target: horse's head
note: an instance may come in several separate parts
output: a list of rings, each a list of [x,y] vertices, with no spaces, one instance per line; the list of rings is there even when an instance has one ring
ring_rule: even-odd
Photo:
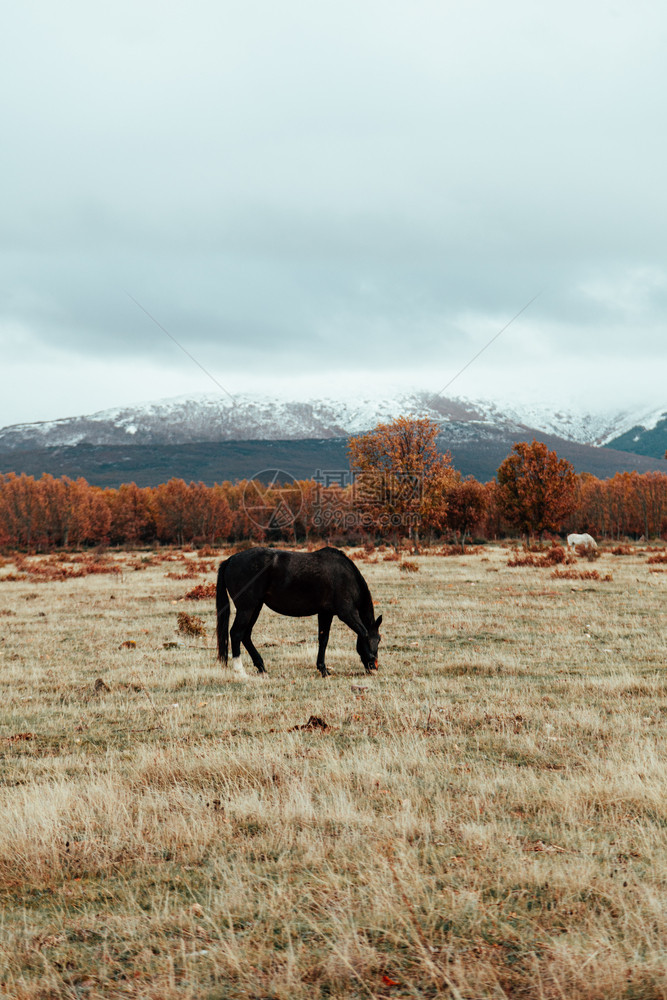
[[[357,651],[361,659],[367,673],[378,669],[378,649],[380,641],[379,627],[382,621],[382,614],[374,622],[365,635],[358,636],[357,641]]]

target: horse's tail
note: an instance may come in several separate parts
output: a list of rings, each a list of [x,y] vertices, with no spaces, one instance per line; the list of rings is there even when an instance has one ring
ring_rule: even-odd
[[[216,627],[217,639],[218,659],[226,665],[228,661],[229,633],[230,605],[225,580],[225,570],[227,559],[220,564],[218,574],[216,592],[216,601],[217,623]]]

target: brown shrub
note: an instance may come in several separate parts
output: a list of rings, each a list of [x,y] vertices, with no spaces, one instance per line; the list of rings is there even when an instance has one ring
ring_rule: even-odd
[[[545,554],[542,558],[540,565],[545,566],[549,566],[566,563],[567,559],[567,554],[564,548],[559,544],[554,543],[550,549]]]
[[[551,548],[541,555],[529,553],[525,555],[518,555],[510,556],[507,563],[507,567],[524,567],[529,566],[533,567],[544,568],[568,562],[568,556],[564,548],[558,544],[553,544]]]
[[[516,554],[510,556],[506,565],[511,568],[531,566],[532,567],[540,565],[539,561],[537,561],[535,556],[531,554],[523,555]]]
[[[574,569],[562,570],[556,569],[551,572],[551,577],[556,579],[579,580],[600,580],[604,582],[610,582],[613,578],[611,574],[607,574],[603,576],[596,570],[578,570]]]
[[[197,637],[206,637],[207,634],[204,621],[201,617],[194,615],[190,615],[184,612],[178,612],[178,622],[177,631],[185,635]]]
[[[15,560],[17,568],[32,582],[57,582],[84,577],[95,574],[106,574],[115,575],[123,572],[120,566],[103,558],[92,556],[73,556],[67,558],[67,562],[75,565],[64,565],[63,561],[59,556],[49,557],[36,561],[29,561],[23,557],[19,557]]]
[[[228,550],[228,554],[231,555],[239,552],[246,551],[258,545],[258,541],[251,539],[242,539],[236,543]]]
[[[658,564],[667,563],[667,553],[663,552],[649,557],[646,564]]]
[[[597,560],[600,556],[600,552],[598,548],[582,544],[575,547],[575,550],[578,556],[591,562]]]
[[[206,558],[210,558],[217,559],[219,556],[218,552],[209,545],[208,544],[199,549],[197,554],[200,559]]]
[[[419,571],[419,565],[415,562],[406,560],[401,563],[399,567],[400,571],[405,572],[414,573]]]
[[[189,600],[201,600],[215,598],[216,594],[216,585],[214,582],[209,584],[199,584],[190,591],[184,595],[184,599]]]
[[[395,552],[387,552],[383,557],[383,562],[396,562],[400,560],[400,555]]]
[[[214,561],[199,560],[197,561],[188,562],[188,566],[201,574],[212,572],[216,569],[216,565]]]
[[[634,550],[631,546],[625,544],[623,545],[618,545],[614,547],[610,550],[612,555],[621,556],[632,555]]]

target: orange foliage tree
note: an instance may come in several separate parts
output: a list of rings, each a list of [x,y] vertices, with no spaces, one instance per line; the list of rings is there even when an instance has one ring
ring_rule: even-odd
[[[667,474],[660,472],[624,472],[604,481],[586,473],[579,477],[542,444],[518,444],[499,470],[498,480],[482,485],[469,477],[464,480],[435,449],[436,425],[405,418],[354,440],[359,478],[354,486],[327,485],[308,480],[290,484],[290,492],[269,491],[268,505],[282,503],[275,527],[260,524],[248,512],[252,481],[209,485],[172,480],[157,487],[138,487],[133,482],[114,489],[94,487],[81,478],[0,474],[0,546],[37,551],[108,543],[120,545],[207,543],[214,544],[247,539],[261,543],[269,532],[278,540],[329,538],[335,530],[335,544],[358,543],[361,529],[391,535],[411,534],[416,543],[421,527],[439,532],[447,527],[459,535],[462,543],[473,528],[488,539],[501,536],[510,524],[527,533],[548,530],[588,531],[596,537],[667,537]]]
[[[446,522],[446,488],[453,474],[450,456],[439,453],[436,442],[439,425],[428,419],[401,416],[389,424],[380,424],[374,430],[351,439],[348,446],[351,467],[355,473],[355,503],[370,525],[381,532],[393,534],[396,542],[400,536],[409,536],[417,545],[421,528],[442,529]]]
[[[609,479],[601,480],[589,474],[583,474],[578,483],[576,513],[569,522],[572,531],[588,530],[591,534],[619,539],[624,536],[643,536],[647,538],[663,535],[667,530],[667,474],[655,471],[640,474],[634,471],[617,473]]]
[[[470,534],[483,520],[487,507],[487,492],[484,486],[471,476],[462,479],[458,472],[446,490],[447,512],[447,525],[460,539],[462,551],[465,547],[465,537]]]
[[[134,482],[127,484],[123,484],[117,489],[105,489],[105,497],[111,515],[110,538],[112,544],[136,545],[148,542],[155,537],[156,529],[152,490],[139,487]]]
[[[531,444],[520,442],[515,444],[510,454],[501,464],[497,472],[498,492],[498,505],[503,516],[524,535],[529,536],[536,533],[541,537],[545,531],[556,532],[574,508],[576,500],[576,475],[571,464],[566,459],[559,459],[555,451],[549,451],[544,443],[534,440]]]

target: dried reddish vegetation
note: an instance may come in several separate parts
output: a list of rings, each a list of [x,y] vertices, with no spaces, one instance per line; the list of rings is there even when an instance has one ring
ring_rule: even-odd
[[[177,620],[178,622],[178,632],[185,635],[196,637],[206,637],[207,634],[204,620],[200,617],[195,615],[190,615],[185,612],[179,612]]]
[[[184,563],[184,569],[182,572],[170,571],[165,574],[165,578],[179,580],[195,579],[199,576],[212,572],[216,569],[216,563],[212,561],[208,561],[200,559],[196,560],[190,560],[183,556],[179,560]]]
[[[199,584],[190,591],[184,595],[184,599],[189,600],[201,600],[215,598],[216,592],[216,583],[211,583],[209,584]]]
[[[37,559],[30,559],[19,555],[14,558],[14,563],[18,572],[4,577],[7,580],[27,580],[31,582],[41,582],[62,581],[89,576],[95,574],[119,574],[123,571],[121,566],[105,557],[97,555],[75,555],[64,558],[61,554]]]
[[[445,557],[466,555],[467,556],[480,554],[483,549],[479,546],[465,546],[450,544],[444,544],[435,554]]]
[[[600,550],[584,544],[575,546],[575,550],[578,556],[585,559],[590,562],[597,560],[600,556]]]
[[[602,575],[596,570],[579,570],[573,569],[563,570],[555,569],[551,574],[551,578],[573,580],[600,580],[604,582],[612,581],[613,578],[611,574]]]
[[[564,563],[571,562],[572,558],[568,555],[563,547],[555,544],[552,548],[541,554],[528,553],[524,555],[517,554],[509,557],[507,564],[508,567],[534,567],[545,568]]]
[[[663,552],[649,557],[647,561],[648,564],[658,564],[667,563],[667,552]]]

